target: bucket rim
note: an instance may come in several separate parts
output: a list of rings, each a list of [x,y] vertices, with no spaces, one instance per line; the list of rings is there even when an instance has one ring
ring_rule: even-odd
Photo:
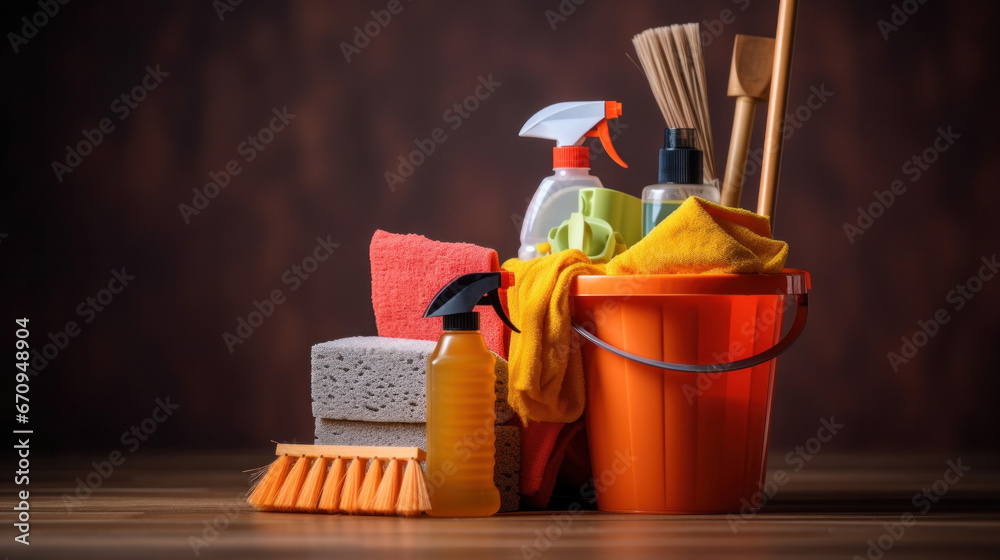
[[[604,276],[598,275],[583,275],[575,277],[570,288],[570,295],[577,297],[626,297],[640,295],[761,295],[767,294],[782,295],[795,295],[808,293],[811,288],[811,279],[808,272],[797,269],[786,268],[781,273],[773,274],[675,274]]]

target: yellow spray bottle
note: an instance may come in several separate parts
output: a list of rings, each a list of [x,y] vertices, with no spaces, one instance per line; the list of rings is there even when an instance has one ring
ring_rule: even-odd
[[[428,515],[440,517],[473,517],[494,515],[500,508],[500,495],[494,483],[495,443],[495,357],[487,348],[479,330],[479,314],[473,310],[476,305],[490,305],[508,327],[519,333],[504,313],[498,290],[513,285],[513,275],[507,272],[468,274],[455,278],[434,297],[424,317],[443,317],[444,332],[427,362],[427,467],[431,505]]]

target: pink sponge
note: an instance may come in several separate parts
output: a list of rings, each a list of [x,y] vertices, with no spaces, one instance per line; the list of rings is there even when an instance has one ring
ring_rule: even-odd
[[[440,289],[457,276],[468,273],[500,271],[497,251],[471,244],[438,242],[413,234],[402,235],[377,230],[373,236],[370,247],[372,283],[372,298],[378,335],[384,337],[437,341],[443,331],[441,318],[422,318],[427,306]],[[488,307],[480,309],[480,329],[488,348],[502,357],[507,358],[505,343],[505,325]],[[501,297],[504,301],[506,293],[501,292]]]

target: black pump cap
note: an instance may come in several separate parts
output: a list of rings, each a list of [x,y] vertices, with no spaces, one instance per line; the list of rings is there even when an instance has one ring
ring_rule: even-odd
[[[478,330],[478,314],[472,310],[476,305],[491,305],[502,321],[515,332],[520,332],[510,321],[504,312],[498,293],[499,289],[513,284],[513,275],[507,272],[493,272],[467,274],[455,278],[440,290],[430,303],[423,317],[444,317],[444,330]],[[459,326],[475,325],[473,328],[459,328]],[[451,329],[448,325],[457,325]]]
[[[659,164],[658,183],[691,184],[701,184],[703,180],[703,153],[696,148],[696,136],[695,129],[687,128],[666,128],[664,135],[664,148],[659,151]]]
[[[479,312],[467,312],[444,316],[443,321],[443,329],[446,331],[475,331],[479,330]]]

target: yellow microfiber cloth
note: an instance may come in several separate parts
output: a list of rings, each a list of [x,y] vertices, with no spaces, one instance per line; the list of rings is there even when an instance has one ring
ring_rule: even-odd
[[[640,241],[605,265],[594,264],[579,250],[568,250],[528,261],[510,259],[501,266],[515,275],[515,285],[507,291],[510,319],[522,331],[511,335],[509,358],[509,402],[523,421],[573,422],[581,416],[585,405],[584,376],[579,345],[571,328],[571,304],[569,294],[573,278],[579,275],[689,274],[698,273],[781,273],[788,254],[788,244],[771,238],[768,218],[740,209],[726,207],[692,196]]]
[[[568,249],[554,254],[526,261],[513,258],[504,263],[502,267],[514,274],[515,282],[507,291],[508,312],[512,322],[521,330],[521,334],[511,332],[510,349],[508,363],[509,379],[508,402],[526,424],[530,421],[570,422],[581,416],[585,401],[582,360],[579,349],[571,350],[571,315],[569,291],[572,279],[579,275],[603,274],[605,265],[595,264],[580,250]]]
[[[672,274],[780,273],[784,266],[788,252],[788,244],[771,238],[769,219],[750,211],[722,206],[697,197],[690,197],[679,207],[630,249],[610,261],[606,269],[608,275]]]

